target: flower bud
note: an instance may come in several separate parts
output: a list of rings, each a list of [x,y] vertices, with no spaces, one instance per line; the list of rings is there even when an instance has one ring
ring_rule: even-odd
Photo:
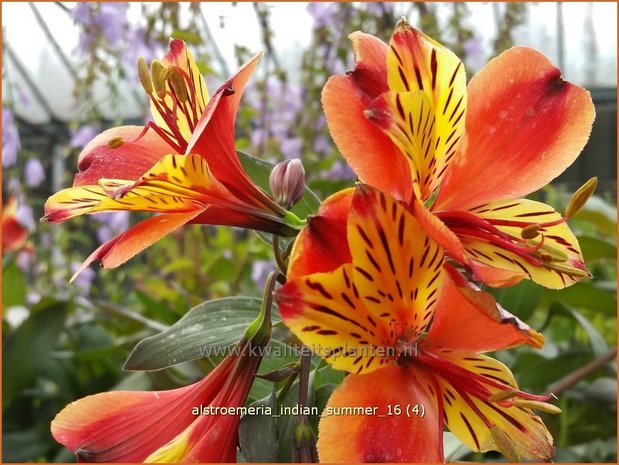
[[[304,182],[305,172],[302,164],[299,159],[287,160],[276,165],[272,171],[269,178],[269,184],[275,200],[279,204],[288,209],[298,201],[303,195],[305,187],[305,180]]]

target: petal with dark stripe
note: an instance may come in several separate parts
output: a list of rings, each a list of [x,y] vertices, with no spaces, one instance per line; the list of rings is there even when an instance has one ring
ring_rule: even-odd
[[[336,368],[354,373],[363,373],[375,370],[394,360],[397,356],[392,346],[396,343],[393,333],[389,334],[389,327],[368,311],[354,281],[353,265],[347,264],[330,273],[318,273],[290,281],[275,294],[281,314],[286,324],[298,338],[318,355],[324,358]]]
[[[500,269],[512,271],[521,274],[546,287],[556,289],[563,288],[589,276],[576,238],[562,218],[551,206],[538,202],[524,199],[511,201],[507,200],[490,202],[469,211],[475,215],[495,225],[497,229],[520,241],[519,245],[531,251],[523,256],[498,243],[490,243],[473,231],[462,228],[451,228],[460,238],[469,256],[479,262]],[[527,225],[539,225],[538,235],[532,239],[522,240],[523,230]]]
[[[391,93],[385,94],[371,105],[370,112],[378,113],[380,124],[380,113],[388,110],[389,118],[380,125],[414,165],[413,173],[421,189],[421,199],[426,200],[440,184],[447,167],[459,148],[464,132],[467,102],[466,78],[463,64],[453,53],[402,20],[396,28],[391,40],[387,61],[388,82]]]
[[[489,357],[468,352],[456,352],[449,350],[433,349],[432,352],[439,358],[455,367],[447,371],[423,369],[428,377],[436,380],[440,391],[440,400],[433,391],[428,391],[428,395],[434,399],[435,404],[440,401],[444,409],[444,420],[449,429],[463,442],[475,451],[485,452],[491,450],[503,451],[504,447],[496,442],[492,429],[496,427],[505,433],[511,442],[510,452],[515,452],[520,460],[549,461],[554,454],[553,439],[542,421],[531,409],[522,407],[509,402],[495,402],[481,399],[466,387],[471,384],[471,377],[478,377],[518,389],[517,385],[510,370],[499,362]],[[487,387],[490,396],[502,391],[495,387]],[[459,370],[470,375],[455,377],[451,372]]]
[[[372,314],[391,326],[397,337],[405,333],[412,338],[421,334],[430,322],[438,299],[443,278],[443,250],[431,239],[424,232],[415,218],[392,198],[377,190],[361,185],[355,192],[348,224],[348,240],[352,256],[354,279],[364,303]]]

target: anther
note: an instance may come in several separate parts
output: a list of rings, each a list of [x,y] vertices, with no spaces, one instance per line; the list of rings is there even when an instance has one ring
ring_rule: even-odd
[[[164,67],[161,62],[157,60],[153,60],[151,64],[151,72],[152,82],[154,89],[158,96],[162,97],[165,93],[165,83],[162,78],[162,74]]]
[[[185,83],[182,77],[178,71],[175,68],[171,67],[166,69],[164,73],[165,75],[164,79],[169,80],[177,98],[180,103],[185,103],[188,99],[188,95]]]
[[[567,206],[565,212],[565,217],[572,218],[578,214],[597,187],[598,181],[597,177],[592,177],[587,181],[574,193]]]
[[[519,399],[515,399],[514,404],[519,407],[539,410],[549,414],[557,414],[561,413],[561,409],[555,405],[544,402],[537,401],[531,400]]]
[[[145,61],[143,57],[138,57],[138,73],[139,79],[143,88],[148,95],[152,94],[153,88],[152,82],[151,80],[149,71]]]
[[[225,97],[232,95],[236,92],[235,91],[233,87],[225,87],[222,92],[222,96]]]
[[[118,136],[113,138],[108,141],[108,146],[113,149],[114,149],[118,148],[124,144],[124,139],[121,137]]]
[[[537,224],[532,224],[522,228],[521,233],[521,237],[524,239],[532,239],[536,237],[540,234],[540,226]]]
[[[518,391],[513,391],[508,390],[504,391],[501,391],[497,392],[488,398],[489,403],[490,402],[498,402],[510,399],[518,395]]]

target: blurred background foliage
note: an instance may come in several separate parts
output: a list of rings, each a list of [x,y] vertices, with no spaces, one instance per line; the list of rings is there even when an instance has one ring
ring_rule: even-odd
[[[68,122],[49,108],[49,121],[38,125],[27,119],[28,108],[46,107],[11,46],[11,37],[3,36],[3,199],[17,198],[18,220],[29,232],[29,248],[3,253],[3,461],[74,461],[73,456],[50,437],[49,422],[67,403],[90,394],[117,389],[165,389],[187,384],[212,368],[216,360],[200,359],[156,371],[123,371],[123,365],[138,342],[173,326],[182,329],[188,309],[196,307],[188,317],[206,313],[202,301],[237,295],[259,297],[267,275],[274,267],[269,247],[256,233],[228,228],[187,226],[114,271],[87,270],[70,286],[69,277],[95,247],[140,219],[122,212],[75,219],[58,227],[37,222],[48,194],[71,184],[80,149],[102,129],[124,123],[142,124],[147,110],[135,71],[137,55],[150,60],[163,55],[170,35],[188,41],[212,90],[254,51],[243,45],[234,46],[235,63],[230,63],[216,44],[208,4],[145,3],[131,6],[140,13],[130,16],[128,4],[49,4],[67,17],[78,31],[78,47],[65,50],[34,3],[29,9],[68,75],[73,89],[72,116]],[[556,441],[558,462],[616,462],[616,178],[616,102],[614,88],[590,86],[599,113],[591,141],[575,167],[537,195],[562,212],[573,190],[590,175],[601,176],[601,188],[571,225],[580,242],[586,262],[594,278],[561,291],[551,291],[528,282],[492,292],[504,307],[544,333],[547,342],[541,352],[525,347],[494,354],[512,368],[521,388],[534,393],[555,392],[563,414],[544,418]],[[322,199],[356,180],[330,140],[321,108],[320,92],[328,76],[352,68],[352,51],[346,34],[360,29],[387,41],[399,16],[409,16],[412,23],[456,52],[466,63],[470,75],[490,58],[514,44],[514,33],[527,28],[529,5],[518,3],[493,5],[494,33],[482,38],[469,4],[324,3],[303,5],[312,21],[310,45],[296,52],[295,66],[273,43],[279,31],[270,24],[274,6],[258,2],[250,5],[265,57],[243,100],[237,121],[238,149],[269,161],[302,157],[309,187]],[[226,345],[239,338],[256,309],[249,304],[231,314],[227,302],[208,309],[209,324],[200,328],[200,344]],[[243,423],[242,441],[247,441],[255,431],[268,431],[280,446],[276,457],[245,443],[246,459],[290,460],[291,418]],[[313,360],[311,403],[322,407],[343,375]],[[447,459],[470,461],[501,461],[499,454],[474,454],[446,433]],[[272,383],[257,379],[249,401],[271,402]],[[266,373],[296,360],[292,357],[265,359],[259,372]],[[291,335],[281,324],[276,325],[273,344],[293,343]],[[134,354],[134,369],[149,363],[148,344]],[[280,393],[277,403],[295,404],[295,386]],[[218,17],[217,29],[227,31],[227,17]],[[110,109],[131,107],[130,117]],[[251,174],[264,177],[264,170],[254,169]],[[228,318],[236,313],[237,325]]]

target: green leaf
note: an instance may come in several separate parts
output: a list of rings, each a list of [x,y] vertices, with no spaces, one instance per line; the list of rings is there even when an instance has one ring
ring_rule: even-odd
[[[275,164],[251,156],[242,152],[237,152],[240,161],[243,167],[253,181],[266,192],[270,192],[269,183],[269,176]],[[310,189],[306,187],[304,196],[294,206],[291,211],[296,214],[299,218],[304,219],[308,216],[315,213],[320,205],[320,200]]]
[[[615,260],[617,253],[617,245],[607,240],[590,236],[582,236],[577,238],[586,263],[593,260],[600,259],[610,259]]]
[[[176,29],[171,33],[171,37],[176,39],[180,39],[184,41],[188,44],[196,45],[200,45],[202,42],[200,35],[190,30],[186,29]]]
[[[26,298],[26,284],[24,275],[20,268],[14,263],[13,263],[3,269],[2,278],[3,285],[2,288],[2,303],[4,309],[18,305],[24,305]]]
[[[3,408],[8,405],[21,390],[32,385],[51,356],[59,335],[62,332],[66,316],[70,307],[70,303],[46,299],[33,308],[29,317],[4,341],[3,348]]]
[[[524,280],[516,285],[508,287],[492,289],[488,289],[495,297],[497,301],[510,312],[522,319],[527,320],[538,306],[540,301],[540,298],[545,289],[530,280]]]
[[[260,310],[261,298],[245,297],[234,297],[208,301],[193,308],[175,324],[166,330],[158,334],[142,340],[134,349],[125,364],[125,370],[159,370],[177,364],[209,356],[226,355],[226,349],[232,346],[242,338],[248,326],[257,316]],[[273,322],[279,321],[278,315],[273,311]]]
[[[265,411],[270,408],[271,414],[266,414],[244,415],[241,419],[239,425],[239,441],[241,451],[247,462],[277,462],[279,445],[278,440],[277,422],[275,416],[277,413],[277,402],[274,388],[269,396],[254,402],[249,406],[258,408],[263,407]]]
[[[560,302],[570,307],[585,308],[602,312],[607,315],[616,315],[616,311],[617,305],[616,298],[613,294],[600,289],[590,282],[580,282],[566,288],[558,290],[544,289],[544,293],[542,299],[542,305],[546,306],[554,302]]]
[[[572,317],[582,328],[585,332],[588,338],[592,351],[598,357],[608,351],[608,346],[602,336],[586,317],[576,310],[567,306],[557,303],[553,303],[550,308],[550,313],[561,314]]]

